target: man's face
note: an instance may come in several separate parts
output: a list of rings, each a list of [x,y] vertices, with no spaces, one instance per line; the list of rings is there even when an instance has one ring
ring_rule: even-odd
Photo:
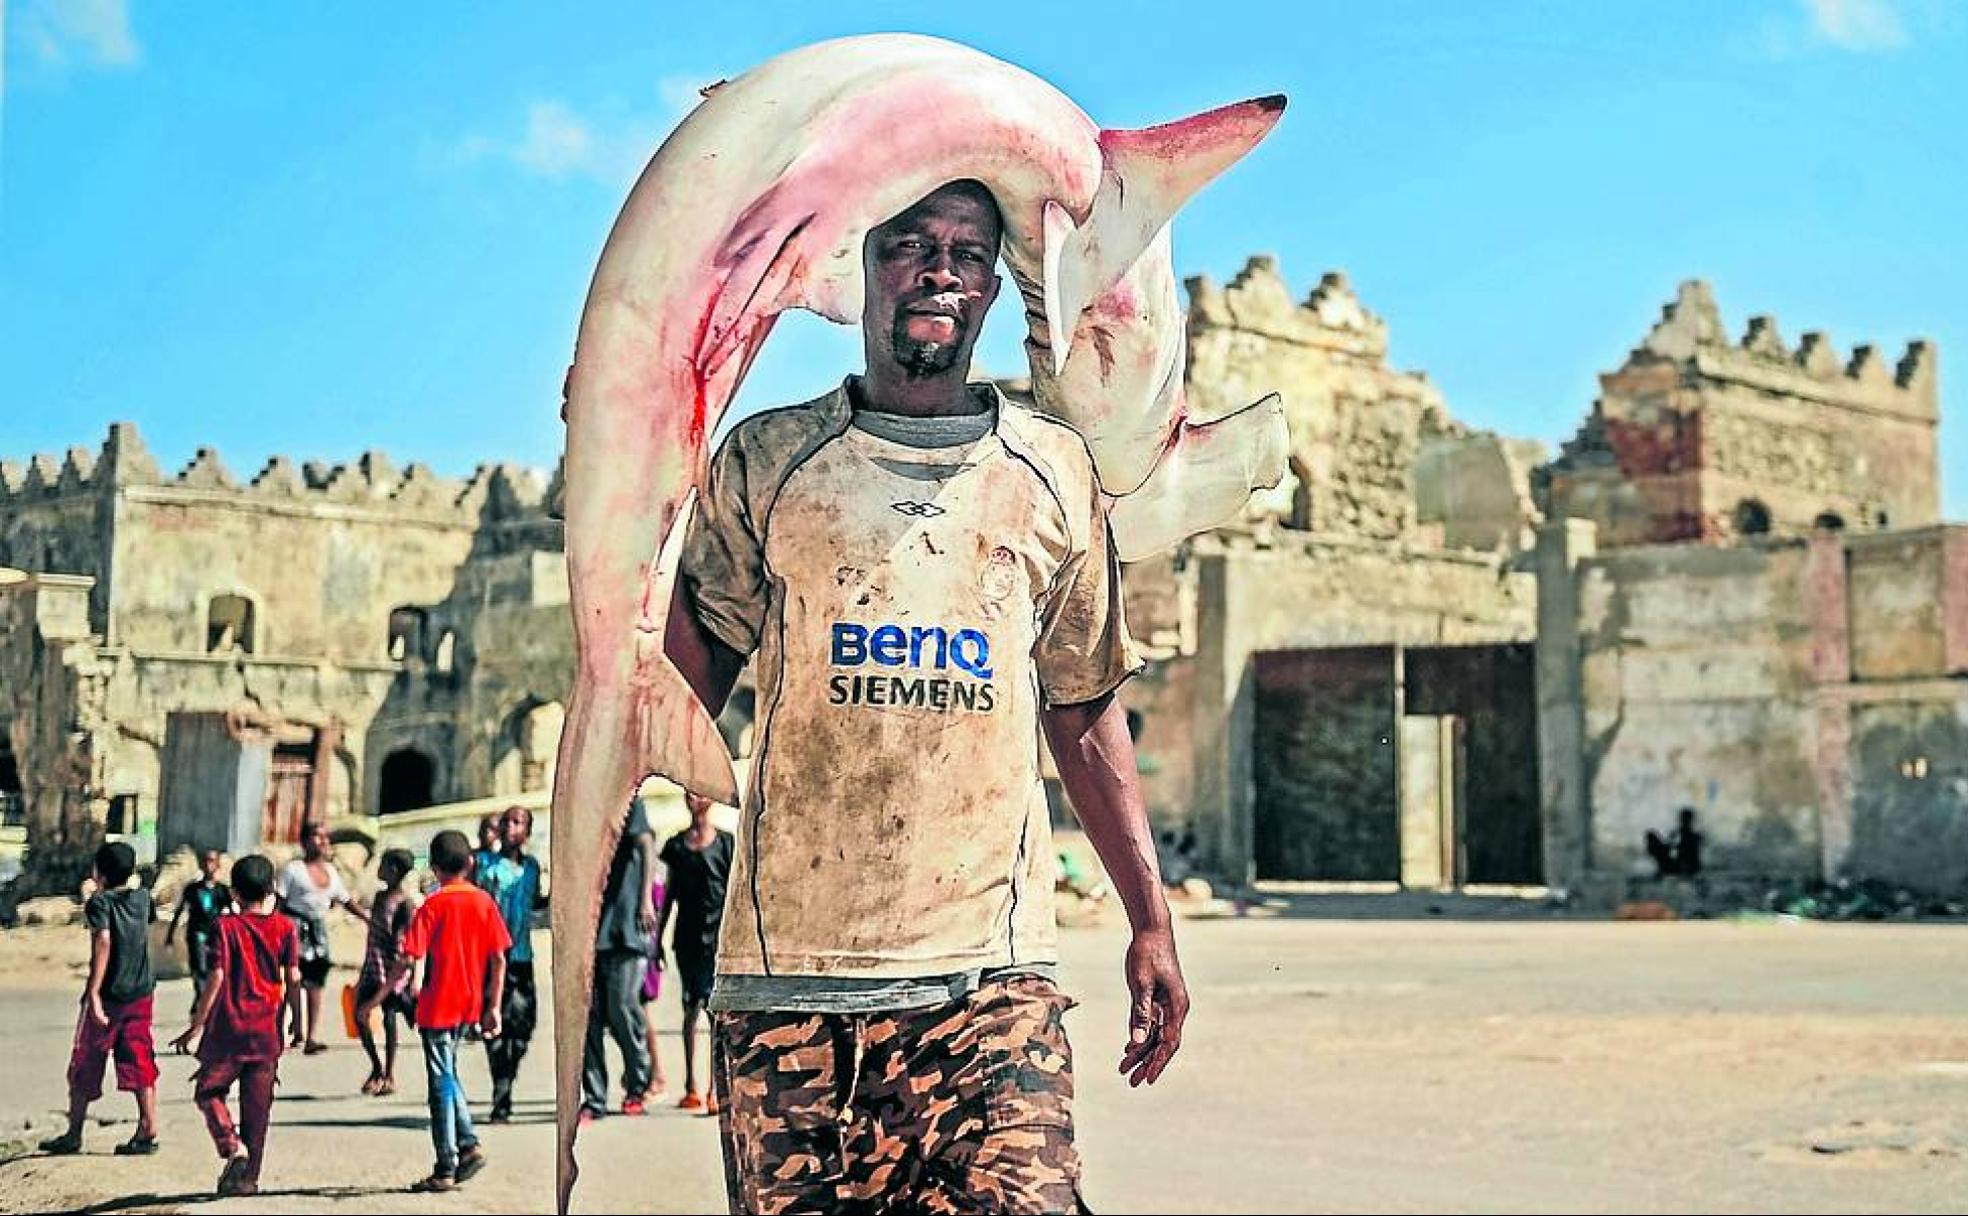
[[[994,270],[1002,227],[995,207],[979,189],[949,184],[869,233],[864,250],[867,290],[864,324],[872,359],[883,353],[913,379],[937,375],[967,363],[986,314],[1001,285]]]
[[[205,879],[209,881],[216,881],[220,868],[220,856],[215,850],[206,850],[201,857],[201,870]]]
[[[693,818],[701,820],[707,816],[712,805],[710,799],[696,794],[686,794],[685,798],[686,804]]]
[[[479,824],[479,833],[481,848],[488,850],[496,850],[502,845],[502,821],[499,817],[487,816]]]
[[[530,838],[531,820],[531,813],[521,808],[514,808],[505,812],[502,822],[504,840],[509,847],[523,847]]]
[[[306,834],[303,842],[305,855],[310,859],[316,859],[322,856],[328,851],[330,843],[328,833],[325,827],[315,827]]]

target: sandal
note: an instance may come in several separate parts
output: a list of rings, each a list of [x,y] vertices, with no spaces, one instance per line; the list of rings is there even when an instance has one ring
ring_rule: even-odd
[[[445,1193],[456,1189],[456,1177],[452,1174],[433,1171],[433,1173],[411,1185],[409,1190],[415,1193]]]
[[[137,1132],[128,1140],[115,1146],[113,1153],[118,1156],[138,1156],[155,1154],[159,1150],[160,1142],[156,1134],[146,1135]]]
[[[39,1144],[39,1151],[48,1155],[72,1155],[80,1152],[83,1145],[82,1136],[79,1131],[71,1131],[42,1140]]]
[[[386,1077],[379,1080],[371,1096],[382,1097],[391,1095],[397,1092],[397,1085],[393,1078]]]
[[[456,1183],[462,1184],[481,1172],[487,1163],[486,1155],[481,1148],[476,1146],[461,1153],[454,1176]]]
[[[218,1195],[228,1197],[251,1194],[258,1189],[246,1179],[250,1166],[250,1159],[243,1151],[228,1159],[216,1183],[215,1190]],[[244,1189],[252,1186],[251,1190]]]
[[[302,1050],[302,1054],[308,1056],[318,1055],[325,1052],[329,1049],[326,1044],[316,1041],[309,1041],[304,1046]]]

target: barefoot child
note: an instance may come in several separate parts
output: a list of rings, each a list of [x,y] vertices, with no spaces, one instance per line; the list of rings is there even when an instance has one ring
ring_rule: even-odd
[[[385,987],[394,986],[418,960],[424,965],[416,1003],[416,1020],[423,1042],[435,1164],[431,1173],[411,1188],[423,1192],[446,1192],[478,1173],[487,1161],[474,1130],[468,1104],[457,1070],[458,1048],[467,1026],[477,1024],[487,1039],[497,1039],[501,1029],[499,1004],[510,937],[494,901],[469,881],[472,864],[471,844],[460,831],[443,831],[431,840],[430,865],[442,884],[416,912]],[[379,993],[359,1009],[358,1016],[365,1019],[382,998]]]
[[[407,991],[407,977],[391,987],[386,983],[400,955],[400,947],[417,907],[402,883],[414,869],[414,859],[408,850],[398,848],[385,851],[379,863],[380,889],[368,912],[369,932],[364,962],[355,994],[358,1007],[374,1005],[381,1009],[385,1043],[383,1054],[379,1056],[369,1017],[358,1017],[359,1036],[372,1068],[361,1090],[365,1095],[386,1096],[395,1092],[394,1066],[398,1048],[398,1018],[410,1025],[415,1009]]]
[[[118,1088],[135,1095],[139,1121],[133,1137],[114,1148],[117,1155],[148,1155],[158,1149],[155,1084],[158,1076],[152,1034],[154,979],[147,950],[147,932],[153,905],[148,891],[126,885],[136,869],[134,851],[124,842],[108,842],[94,854],[93,877],[98,889],[85,905],[85,920],[91,936],[91,960],[68,1069],[69,1107],[67,1132],[40,1143],[41,1152],[72,1155],[82,1148],[82,1130],[89,1105],[101,1096],[104,1068],[113,1054]]]
[[[278,1063],[282,1051],[281,1016],[289,991],[301,984],[299,933],[289,919],[274,912],[274,869],[266,857],[252,853],[236,861],[230,877],[241,912],[219,919],[210,975],[190,1025],[171,1045],[182,1053],[196,1035],[200,1068],[194,1077],[195,1098],[224,1166],[215,1188],[222,1197],[257,1194]],[[240,1116],[236,1127],[227,1104],[227,1093],[236,1080],[239,1086]]]

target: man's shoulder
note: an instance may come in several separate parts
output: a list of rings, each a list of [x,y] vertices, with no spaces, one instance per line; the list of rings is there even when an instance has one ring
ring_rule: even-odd
[[[1071,490],[1076,499],[1096,478],[1090,452],[1083,436],[1066,421],[1012,401],[1006,400],[1001,403],[998,427],[1001,438],[1020,455],[1039,464],[1044,475],[1062,493]]]
[[[822,442],[844,431],[852,414],[843,389],[839,388],[804,402],[762,410],[736,423],[721,445],[721,450],[740,454],[752,476],[786,467]]]

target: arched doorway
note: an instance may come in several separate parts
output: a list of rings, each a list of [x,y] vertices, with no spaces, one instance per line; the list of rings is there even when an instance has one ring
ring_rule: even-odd
[[[430,757],[417,750],[405,748],[391,753],[383,760],[380,773],[377,814],[384,815],[423,808],[434,803],[435,766]]]
[[[12,747],[8,723],[0,720],[0,827],[17,827],[25,824],[25,796],[18,763]]]

